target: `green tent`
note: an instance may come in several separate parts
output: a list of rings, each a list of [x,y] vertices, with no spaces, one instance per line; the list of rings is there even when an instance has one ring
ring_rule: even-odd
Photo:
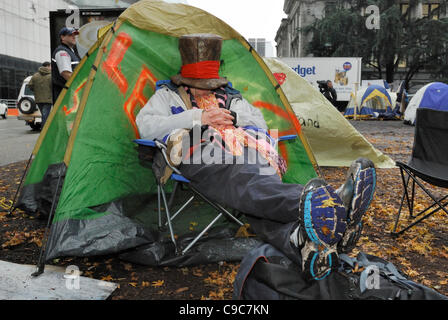
[[[290,166],[284,177],[286,183],[305,183],[316,175],[317,165],[300,127],[299,123],[275,78],[260,57],[244,38],[222,21],[202,10],[187,5],[166,3],[161,1],[145,0],[130,6],[90,50],[81,62],[59,97],[40,136],[33,152],[34,158],[26,178],[18,206],[27,210],[49,212],[53,203],[55,211],[47,247],[46,260],[61,256],[84,256],[115,253],[160,241],[164,237],[157,231],[154,193],[156,188],[151,170],[139,162],[137,148],[133,140],[140,137],[135,122],[135,116],[154,92],[156,81],[169,78],[180,71],[181,59],[178,50],[178,39],[181,35],[195,33],[214,33],[223,37],[221,76],[226,76],[248,101],[261,110],[270,129],[278,131],[279,135],[297,134],[300,138],[280,143],[279,150]],[[191,221],[179,219],[177,225],[183,225],[186,233],[197,226]],[[201,206],[197,204],[192,210],[200,210]],[[53,194],[58,194],[54,203]]]

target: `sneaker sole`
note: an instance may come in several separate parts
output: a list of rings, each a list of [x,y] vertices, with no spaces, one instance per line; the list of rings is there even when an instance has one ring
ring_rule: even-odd
[[[352,200],[351,205],[352,209],[347,220],[349,225],[355,225],[360,223],[363,216],[369,207],[372,201],[375,190],[376,184],[376,172],[374,168],[371,167],[363,169],[360,168],[357,172],[354,185],[355,195]]]
[[[321,280],[330,274],[332,268],[337,265],[337,256],[334,252],[337,245],[341,240],[346,229],[346,211],[341,200],[331,186],[326,185],[312,190],[307,193],[303,202],[302,217],[301,221],[309,241],[312,242],[317,250],[311,251],[306,258],[304,265],[307,269],[309,268],[312,278],[316,280]],[[320,261],[319,256],[325,256],[328,251],[333,251],[328,256],[328,266],[329,270],[322,275],[314,272],[319,269],[318,264]]]

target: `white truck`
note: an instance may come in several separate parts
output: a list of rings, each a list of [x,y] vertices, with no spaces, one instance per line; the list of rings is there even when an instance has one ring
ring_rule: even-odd
[[[16,103],[19,113],[17,117],[18,120],[24,120],[26,125],[30,126],[32,130],[37,130],[41,129],[41,125],[42,117],[40,112],[35,102],[34,98],[34,94],[31,90],[28,84],[31,79],[31,76],[26,77],[24,80]]]
[[[318,81],[332,81],[334,89],[336,90],[337,96],[337,101],[349,102],[351,93],[355,91],[356,87],[361,85],[361,62],[362,58],[356,57],[304,57],[302,58],[278,58],[283,62],[292,68],[296,72],[319,90]]]

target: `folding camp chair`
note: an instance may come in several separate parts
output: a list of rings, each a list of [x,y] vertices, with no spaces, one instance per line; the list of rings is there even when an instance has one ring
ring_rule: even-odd
[[[171,168],[173,172],[170,177],[175,183],[170,199],[169,204],[167,200],[166,193],[164,189],[164,185],[161,180],[163,175],[157,170],[153,170],[156,177],[158,196],[158,224],[159,228],[162,228],[161,206],[161,199],[162,197],[166,215],[166,225],[168,225],[171,239],[175,247],[176,254],[185,254],[220,218],[224,215],[231,219],[239,225],[244,227],[244,223],[242,222],[227,210],[217,203],[210,200],[190,184],[189,180],[182,176],[181,172],[170,164],[166,152],[167,148],[165,144],[156,140],[152,141],[150,140],[138,139],[133,141],[140,146],[142,146],[153,149],[155,160],[158,152],[161,155],[165,165]],[[211,206],[218,211],[218,215],[180,252],[175,238],[172,223],[173,219],[177,216],[194,200],[195,196],[197,196],[201,198]],[[186,186],[195,194],[187,200],[176,213],[172,215],[170,212],[170,205],[175,196],[177,188],[179,184]]]
[[[447,206],[448,201],[446,201],[448,194],[437,199],[433,194],[422,182],[423,181],[437,187],[448,188],[448,112],[421,108],[423,109],[417,109],[417,114],[413,149],[411,157],[408,163],[396,162],[396,164],[400,169],[404,189],[399,210],[396,219],[392,235],[399,235],[435,213],[441,210],[448,214]],[[432,205],[414,215],[415,187],[416,183],[433,201]],[[400,217],[405,198],[409,212],[409,219],[419,218],[401,230],[397,232]],[[411,187],[408,183],[412,180]]]
[[[229,220],[234,222],[242,227],[245,224],[239,220],[235,215],[231,213],[219,204],[209,199],[205,196],[193,186],[191,185],[189,180],[182,176],[182,173],[175,167],[171,165],[166,154],[167,148],[165,144],[159,141],[155,140],[154,141],[141,139],[137,139],[133,141],[141,147],[151,148],[150,153],[153,161],[157,161],[157,152],[161,155],[165,165],[171,168],[173,172],[169,178],[175,182],[169,202],[167,200],[166,194],[161,179],[163,175],[159,168],[152,166],[156,179],[158,195],[158,224],[159,228],[162,228],[161,213],[161,198],[164,205],[166,216],[166,225],[168,225],[171,239],[175,247],[176,254],[180,254],[184,255],[221,217],[226,216]],[[173,219],[177,216],[194,200],[196,195],[207,203],[219,213],[181,252],[179,249],[174,234],[172,223]],[[174,214],[171,214],[170,210],[172,202],[176,193],[177,188],[179,184],[184,186],[191,190],[194,195],[187,200]],[[296,138],[296,135],[288,135],[277,139],[280,141],[292,140]]]

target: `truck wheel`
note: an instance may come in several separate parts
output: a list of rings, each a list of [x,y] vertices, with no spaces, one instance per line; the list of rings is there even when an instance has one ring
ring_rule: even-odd
[[[36,109],[36,105],[34,100],[25,97],[20,100],[18,104],[18,107],[21,113],[25,114],[29,114],[33,113]]]

